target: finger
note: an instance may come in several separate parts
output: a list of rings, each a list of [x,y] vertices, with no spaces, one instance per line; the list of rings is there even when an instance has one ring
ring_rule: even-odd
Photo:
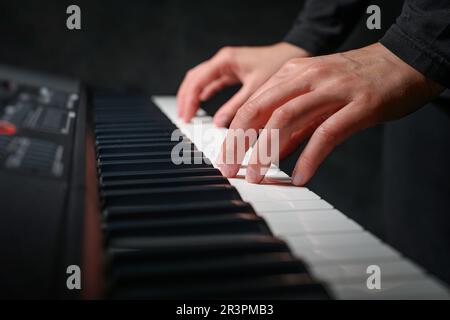
[[[189,86],[194,80],[202,71],[202,69],[206,67],[205,66],[207,61],[204,62],[191,69],[186,73],[177,93],[177,99],[178,113],[179,117],[182,117],[185,104],[187,89]]]
[[[310,123],[308,126],[295,131],[287,138],[286,143],[280,143],[279,152],[279,158],[271,159],[270,163],[264,162],[256,169],[250,165],[247,168],[246,180],[251,183],[261,183],[269,170],[272,163],[279,167],[279,161],[284,159],[297,149],[298,149],[303,142],[310,137],[315,130],[328,116],[326,115],[320,117],[316,120]],[[271,146],[267,147],[270,151]],[[267,144],[264,141],[262,145]],[[252,163],[253,159],[248,162]],[[261,152],[259,148],[257,152]],[[261,139],[261,135],[258,140]],[[276,152],[276,149],[273,151]]]
[[[206,101],[216,94],[219,91],[225,87],[228,86],[235,84],[238,82],[236,78],[231,77],[227,75],[225,75],[208,84],[202,91],[199,97],[200,101]]]
[[[184,99],[183,100],[185,93],[185,88],[189,80],[187,79],[188,75],[189,74],[186,74],[179,88],[176,96],[177,104],[177,113],[180,118],[182,115],[182,110]]]
[[[359,106],[356,102],[352,102],[337,112],[320,125],[314,132],[298,160],[292,175],[293,184],[301,186],[307,183],[314,174],[320,165],[336,146],[345,140],[353,134],[370,126],[372,122],[369,117],[364,116],[364,106]]]
[[[239,109],[247,100],[251,94],[252,90],[251,91],[251,86],[243,84],[245,85],[231,98],[222,106],[219,109],[216,113],[214,117],[214,123],[219,127],[225,127],[229,125],[233,119],[236,113]]]
[[[286,103],[303,95],[311,92],[310,80],[306,78],[302,78],[301,80],[293,81],[291,79],[281,82],[277,85],[268,89],[255,98],[247,102],[239,111],[231,125],[232,128],[260,128],[266,124],[274,111]]]
[[[230,178],[236,175],[243,160],[247,151],[250,147],[257,140],[258,134],[257,130],[251,128],[246,130],[241,129],[237,128],[238,129],[229,129],[222,145],[221,151],[216,161],[217,164],[222,174],[226,177]]]
[[[274,111],[266,126],[254,147],[250,158],[246,177],[249,182],[256,183],[260,183],[264,177],[271,164],[278,165],[282,151],[284,154],[300,143],[318,124],[326,115],[334,113],[343,103],[332,95],[328,95],[323,92],[318,90],[300,96],[290,101]]]
[[[228,177],[235,177],[245,156],[245,152],[241,151],[236,149],[237,146],[246,146],[245,151],[257,140],[253,138],[255,131],[264,126],[272,115],[273,111],[289,100],[288,97],[293,98],[308,92],[310,87],[306,80],[301,83],[293,86],[291,81],[286,82],[268,90],[255,99],[246,103],[240,108],[232,122],[222,147],[221,152],[217,161],[222,164],[219,167],[224,175]],[[245,132],[249,137],[249,143],[244,143],[241,139],[246,136]],[[242,129],[244,133],[238,132],[234,132],[238,129]],[[229,162],[234,159],[237,162]]]
[[[181,97],[182,101],[181,109],[181,116],[185,122],[189,122],[195,115],[199,107],[200,101],[199,95],[205,87],[210,83],[222,76],[221,71],[221,64],[215,60],[211,60],[199,66],[194,70],[190,73],[186,80],[186,84],[183,89],[183,93]]]
[[[197,67],[192,69],[187,72],[181,84],[177,93],[178,116],[181,117],[183,116],[186,98],[187,88],[193,80],[198,72],[199,65]]]

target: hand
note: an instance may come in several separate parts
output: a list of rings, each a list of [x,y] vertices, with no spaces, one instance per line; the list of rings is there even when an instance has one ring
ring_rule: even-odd
[[[216,55],[187,72],[177,94],[178,115],[188,122],[194,117],[201,101],[206,101],[216,93],[227,86],[242,83],[241,89],[226,103],[218,110],[214,118],[216,125],[224,127],[230,123],[237,111],[255,91],[259,87],[266,81],[288,60],[294,57],[305,57],[309,54],[302,49],[287,43],[279,43],[271,46],[255,47],[227,47],[220,50]]]
[[[249,138],[244,142],[240,140],[244,139],[243,133],[236,134],[236,129],[252,129],[257,130],[264,127],[253,149],[247,169],[246,179],[253,183],[261,182],[270,164],[292,152],[305,139],[310,138],[298,160],[292,175],[294,185],[303,185],[309,181],[329,153],[340,143],[356,132],[379,123],[400,118],[416,110],[443,90],[442,86],[436,84],[408,65],[379,43],[364,48],[343,53],[319,57],[294,59],[289,61],[261,87],[255,92],[254,97],[242,106],[233,120],[219,156],[218,163],[223,174],[228,177],[235,177],[246,152],[238,152],[237,145],[245,143],[245,150],[254,143],[257,138]],[[270,132],[274,129],[279,129],[279,153],[270,155],[264,164],[258,156],[263,147],[272,144]],[[235,159],[233,163],[225,163],[225,159]]]

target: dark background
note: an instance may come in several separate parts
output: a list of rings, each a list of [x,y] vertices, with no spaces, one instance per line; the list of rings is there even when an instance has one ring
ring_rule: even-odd
[[[212,55],[221,47],[227,45],[262,45],[280,41],[289,29],[304,1],[294,0],[245,1],[241,0],[215,1],[198,0],[192,1],[173,0],[131,1],[8,1],[0,0],[0,63],[14,65],[79,78],[91,86],[123,90],[142,91],[149,94],[174,94],[186,70]],[[382,153],[382,127],[376,127],[355,136],[343,144],[329,157],[311,182],[309,187],[346,214],[379,236],[384,239],[383,217],[381,213],[381,187],[380,176]],[[341,49],[355,48],[376,41],[389,26],[401,6],[401,1],[386,1],[371,1],[382,6],[382,31],[369,31],[365,26],[365,17],[347,17],[360,21]],[[71,4],[78,4],[82,11],[82,31],[70,31],[66,29],[66,7]],[[295,155],[281,164],[289,173],[296,159]],[[211,111],[218,106],[219,99],[208,104]]]

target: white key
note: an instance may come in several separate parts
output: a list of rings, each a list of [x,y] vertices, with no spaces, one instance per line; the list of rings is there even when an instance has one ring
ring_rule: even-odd
[[[313,233],[328,233],[361,231],[362,229],[358,224],[342,215],[334,215],[327,218],[311,218],[313,219],[302,218],[300,215],[283,212],[272,213],[264,214],[264,217],[273,233],[280,236],[297,235],[301,235]]]
[[[293,215],[298,217],[298,219],[314,220],[318,220],[322,221],[326,219],[335,219],[340,218],[349,219],[339,211],[335,209],[326,209],[324,210],[308,210],[286,211],[269,211],[257,212],[257,214],[263,217],[271,217],[274,219],[279,219],[281,220]]]
[[[250,201],[250,202],[258,213],[267,212],[276,212],[289,211],[312,210],[318,210],[333,209],[332,205],[323,200],[298,200],[294,201]]]
[[[368,245],[361,245],[357,244],[348,246],[306,246],[302,243],[297,244],[294,238],[288,237],[284,237],[294,254],[308,263],[313,266],[324,264],[334,263],[337,261],[358,261],[362,262],[371,259],[377,259],[380,261],[387,261],[400,258],[400,256],[397,252],[387,246],[382,244]],[[349,233],[343,233],[342,236],[347,237]]]
[[[343,284],[330,285],[331,290],[338,299],[356,299],[360,300],[373,299],[443,299],[448,300],[450,297],[448,290],[438,282],[431,278],[423,277],[422,279],[416,280],[410,280],[406,279],[402,280],[390,280],[381,278],[381,290],[373,289],[368,289],[365,281],[361,283]]]
[[[373,246],[380,245],[383,243],[378,239],[362,229],[357,223],[357,229],[333,233],[328,233],[296,235],[287,235],[283,237],[288,243],[294,243],[296,247],[312,247],[317,248],[346,246],[344,247],[353,246]]]
[[[341,263],[312,267],[311,272],[318,278],[330,283],[354,283],[359,284],[365,282],[369,276],[368,269],[369,267],[374,265],[379,267],[381,272],[381,279],[417,279],[423,276],[423,270],[408,260],[404,259],[405,260],[385,261],[379,261],[373,260],[362,263]]]
[[[173,122],[177,117],[176,101],[175,97],[171,96],[160,96],[156,97],[152,97],[152,99],[162,112],[166,114]]]
[[[230,179],[230,183],[238,190],[244,200],[249,202],[254,201],[269,201],[282,200],[280,201],[289,200],[313,200],[320,198],[315,194],[306,188],[295,187],[291,185],[278,185],[274,184],[270,185],[257,185],[248,183],[245,179]]]
[[[291,182],[291,178],[288,176],[283,172],[277,168],[270,168],[266,173],[266,177],[263,181],[263,183],[268,183],[266,182],[273,183],[284,183]],[[244,179],[246,175],[246,169],[245,167],[241,167],[236,176],[236,178],[239,178]]]

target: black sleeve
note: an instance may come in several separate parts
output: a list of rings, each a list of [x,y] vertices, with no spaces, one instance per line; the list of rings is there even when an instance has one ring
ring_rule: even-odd
[[[365,8],[367,4],[367,0],[307,0],[303,9],[300,13],[291,30],[286,36],[284,40],[285,41],[300,47],[315,55],[330,53],[338,47],[345,39],[358,21],[360,16],[365,13]]]
[[[450,0],[406,0],[401,14],[394,25],[388,30],[380,42],[391,51],[414,68],[422,73],[429,78],[443,85],[450,89]]]

